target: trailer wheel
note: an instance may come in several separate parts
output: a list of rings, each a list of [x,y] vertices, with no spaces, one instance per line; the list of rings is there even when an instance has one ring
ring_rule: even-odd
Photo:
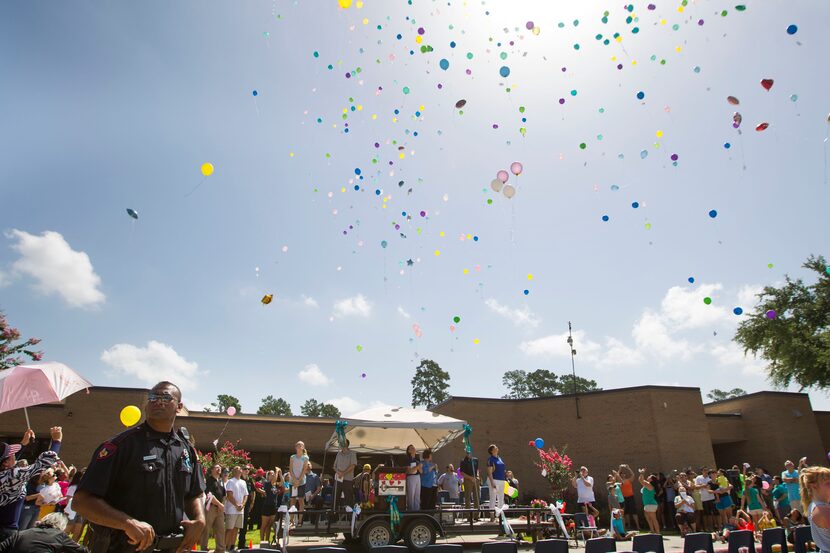
[[[436,533],[433,525],[431,521],[424,518],[419,518],[409,524],[404,531],[404,542],[411,551],[424,551],[426,547],[435,543]]]
[[[374,548],[389,545],[393,543],[393,538],[391,530],[388,523],[381,520],[378,520],[367,523],[364,527],[360,529],[360,535],[363,546],[365,550],[370,551]]]

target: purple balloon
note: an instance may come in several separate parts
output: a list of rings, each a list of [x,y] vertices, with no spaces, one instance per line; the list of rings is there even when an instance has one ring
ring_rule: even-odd
[[[497,174],[497,178],[503,183],[504,183],[508,182],[509,176],[510,175],[506,172],[508,171],[500,170]]]
[[[771,320],[775,319],[777,315],[776,311],[774,310],[768,310],[766,313],[766,317]]]
[[[521,163],[517,162],[513,162],[510,167],[511,172],[516,176],[520,175],[523,169],[523,167]]]

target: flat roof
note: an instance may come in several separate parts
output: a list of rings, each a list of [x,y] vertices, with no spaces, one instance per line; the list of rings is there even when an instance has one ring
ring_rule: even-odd
[[[808,394],[801,392],[773,391],[759,391],[757,392],[751,393],[732,398],[705,403],[703,407],[727,403],[732,401],[736,401],[763,395],[795,396],[799,396],[800,397],[805,396],[809,398]]]
[[[700,392],[700,388],[696,387],[671,386],[657,385],[642,385],[639,386],[582,392],[575,394],[566,394],[529,398],[512,399],[508,398],[488,398],[464,396],[453,396],[433,407],[438,407],[448,403],[454,399],[460,400],[483,401],[523,402],[544,400],[573,398],[574,396],[583,397],[589,395],[595,395],[609,393],[622,393],[643,390],[672,390],[695,391]]]

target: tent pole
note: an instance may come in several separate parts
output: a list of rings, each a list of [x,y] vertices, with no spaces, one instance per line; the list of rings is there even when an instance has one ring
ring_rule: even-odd
[[[24,414],[26,419],[27,429],[27,430],[31,428],[31,427],[28,415],[27,409],[28,408],[24,407]]]

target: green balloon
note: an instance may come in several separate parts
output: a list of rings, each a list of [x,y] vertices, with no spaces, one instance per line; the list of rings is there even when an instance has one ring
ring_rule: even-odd
[[[705,297],[703,300],[706,305],[708,305],[712,303],[712,299],[709,297]]]

